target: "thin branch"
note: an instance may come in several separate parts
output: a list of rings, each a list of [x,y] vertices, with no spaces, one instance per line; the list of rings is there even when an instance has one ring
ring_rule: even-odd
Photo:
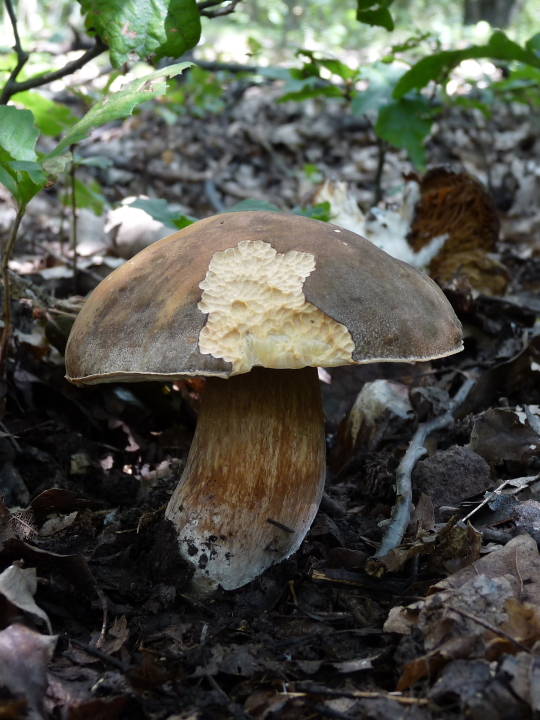
[[[27,206],[23,204],[18,208],[10,236],[2,252],[1,274],[3,285],[3,326],[0,342],[0,377],[4,378],[6,374],[6,365],[9,342],[11,336],[12,330],[11,295],[11,284],[9,268],[9,262],[15,245],[20,224],[24,215]]]
[[[374,182],[374,195],[373,202],[376,207],[381,200],[383,195],[382,188],[382,180],[388,146],[387,142],[376,135],[377,139],[378,154],[377,155],[377,164]]]
[[[476,380],[467,379],[463,384],[450,403],[448,409],[444,414],[419,425],[401,462],[398,467],[396,477],[396,501],[392,511],[391,518],[378,551],[374,554],[373,558],[380,559],[400,544],[404,536],[410,521],[412,509],[412,472],[418,460],[427,453],[424,444],[427,438],[431,433],[449,426],[453,421],[455,412],[463,402],[474,385]]]
[[[16,84],[16,79],[29,58],[29,54],[22,47],[18,31],[16,15],[11,0],[5,0],[6,9],[9,16],[12,27],[15,42],[14,47],[17,57],[17,62],[14,68],[10,74],[0,98],[0,104],[6,104],[9,97],[5,100],[4,98],[7,88],[11,85]]]
[[[225,7],[219,8],[215,10],[211,10],[210,8],[218,6],[222,4],[223,0],[206,0],[197,6],[202,17],[214,18],[224,16],[233,13],[241,0],[230,0],[230,4]]]
[[[526,653],[531,654],[531,649],[508,633],[500,628],[495,626],[482,618],[478,617],[459,608],[452,606],[448,606],[447,609],[460,615],[474,622],[488,630],[494,634],[503,637],[518,648]]]
[[[73,283],[75,292],[77,292],[78,282],[78,265],[77,242],[78,225],[76,197],[76,172],[74,152],[75,146],[71,146],[71,162],[69,174],[70,178],[70,195],[71,217],[71,239],[72,259]]]
[[[247,73],[258,74],[262,70],[262,66],[256,65],[247,65],[239,63],[201,60],[194,58],[194,61],[199,68],[212,72],[216,72],[223,71],[233,73]]]
[[[82,68],[82,67],[105,51],[108,47],[97,37],[94,46],[88,50],[75,60],[67,63],[64,67],[52,72],[38,75],[21,82],[16,82],[12,73],[2,92],[0,99],[0,104],[7,104],[11,97],[17,93],[41,86],[71,74]]]

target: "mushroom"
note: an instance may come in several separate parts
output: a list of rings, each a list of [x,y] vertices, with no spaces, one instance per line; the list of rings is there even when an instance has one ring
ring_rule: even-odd
[[[261,211],[220,214],[200,221],[149,246],[104,279],[86,301],[72,328],[66,351],[67,379],[79,385],[108,382],[173,381],[188,375],[208,377],[194,438],[183,474],[169,502],[165,515],[175,526],[181,555],[195,567],[195,580],[230,590],[244,585],[297,550],[317,513],[325,477],[324,417],[316,368],[384,361],[424,361],[454,354],[462,349],[461,325],[441,290],[430,278],[382,251],[363,238],[334,225],[297,216]]]

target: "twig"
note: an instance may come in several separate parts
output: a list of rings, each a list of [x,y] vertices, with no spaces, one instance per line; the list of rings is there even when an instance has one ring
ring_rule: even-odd
[[[7,104],[11,97],[17,93],[45,85],[53,81],[74,73],[95,58],[104,52],[107,48],[100,38],[95,38],[95,45],[75,60],[67,63],[64,67],[52,72],[34,76],[22,82],[16,82],[14,72],[5,85],[0,98],[0,104]]]
[[[427,453],[424,444],[428,436],[432,433],[448,426],[453,422],[455,412],[465,399],[476,381],[468,378],[463,384],[450,403],[447,411],[442,415],[419,425],[401,462],[398,467],[396,477],[396,501],[392,511],[391,518],[379,548],[373,557],[380,558],[384,556],[400,544],[404,536],[410,521],[412,506],[412,472],[418,460]]]
[[[216,212],[221,213],[225,211],[226,209],[218,192],[215,184],[213,180],[208,177],[204,182],[204,187],[206,195],[212,207]]]
[[[382,189],[382,179],[388,146],[387,142],[377,136],[377,145],[378,149],[376,173],[374,179],[374,192],[373,203],[376,207],[381,200],[383,194]]]
[[[99,659],[124,673],[129,669],[129,666],[117,659],[93,646],[81,642],[73,638],[69,638],[69,642],[79,647],[88,654]]]
[[[507,494],[516,494],[526,488],[531,482],[536,480],[540,476],[536,475],[537,476],[529,476],[522,478],[522,482],[516,487],[515,479],[508,479],[504,481],[496,488],[485,493],[484,499],[465,516],[462,520],[462,522],[466,522],[483,507],[494,499],[495,496],[499,495],[504,488],[509,485],[514,485],[515,489]]]
[[[78,275],[77,234],[77,216],[76,193],[76,171],[74,153],[74,146],[71,146],[71,162],[69,174],[70,178],[71,231],[72,264],[73,276],[73,284],[75,292],[77,292],[78,282]]]
[[[525,645],[500,628],[498,628],[482,618],[476,616],[453,606],[448,606],[448,610],[455,612],[485,628],[496,635],[503,637],[520,649],[530,654],[531,650]]]
[[[26,205],[21,205],[17,211],[11,234],[3,250],[2,256],[1,271],[4,295],[3,296],[3,321],[4,325],[0,341],[0,377],[4,378],[6,374],[6,364],[9,341],[11,336],[12,330],[11,295],[11,285],[9,267],[9,262],[15,245],[20,224],[25,212]]]
[[[96,643],[96,647],[99,648],[103,646],[106,638],[107,629],[108,625],[108,604],[106,595],[96,583],[95,590],[100,602],[102,613],[102,623],[99,637]]]
[[[12,28],[15,42],[14,47],[17,57],[17,62],[14,68],[10,74],[0,98],[0,104],[6,104],[9,99],[9,95],[6,96],[8,88],[16,83],[16,79],[29,58],[29,55],[22,47],[18,33],[17,20],[14,9],[12,4],[12,0],[5,0],[5,4]]]
[[[401,704],[408,705],[427,705],[430,700],[423,698],[418,698],[406,696],[397,693],[351,690],[345,691],[329,689],[323,686],[308,682],[298,682],[296,684],[300,692],[284,693],[286,695],[300,697],[309,694],[323,695],[330,697],[338,697],[352,699],[380,699],[382,698],[395,701]]]

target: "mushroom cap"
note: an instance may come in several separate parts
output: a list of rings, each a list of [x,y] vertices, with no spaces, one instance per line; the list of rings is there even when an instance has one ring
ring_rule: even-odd
[[[283,368],[353,364],[380,361],[423,361],[447,356],[462,350],[461,326],[443,292],[428,276],[390,256],[360,236],[335,225],[298,216],[264,211],[250,211],[213,215],[152,244],[107,276],[90,295],[73,325],[66,350],[67,379],[78,384],[120,381],[173,380],[186,375],[227,377],[249,371],[253,365]]]

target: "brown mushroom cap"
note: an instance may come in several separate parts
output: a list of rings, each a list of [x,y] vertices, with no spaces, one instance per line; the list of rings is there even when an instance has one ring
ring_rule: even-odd
[[[331,328],[344,327],[343,332],[351,339],[349,356],[343,350],[325,363],[317,353],[313,359],[301,357],[293,364],[269,365],[280,368],[313,365],[426,360],[447,356],[462,349],[461,326],[440,288],[427,276],[382,251],[362,237],[331,224],[292,215],[258,211],[219,214],[196,223],[149,246],[108,276],[91,294],[73,326],[66,351],[67,378],[81,384],[113,381],[172,380],[184,375],[228,376],[249,370],[226,359],[226,353],[201,352],[201,332],[212,316],[201,301],[205,292],[210,300],[219,294],[223,277],[231,260],[240,267],[250,251],[269,248],[274,257],[260,283],[266,283],[265,291],[279,298],[285,294],[288,305],[304,301],[304,306],[327,318]],[[312,264],[297,273],[299,291],[273,287],[272,273],[287,274],[287,267],[312,256]],[[245,276],[259,277],[259,264],[246,267]],[[240,283],[233,278],[227,291],[230,295]],[[222,263],[213,270],[208,268],[216,257]],[[234,248],[241,248],[243,255],[236,257]],[[234,306],[236,301],[231,294],[228,305]],[[239,305],[249,304],[244,294]]]

